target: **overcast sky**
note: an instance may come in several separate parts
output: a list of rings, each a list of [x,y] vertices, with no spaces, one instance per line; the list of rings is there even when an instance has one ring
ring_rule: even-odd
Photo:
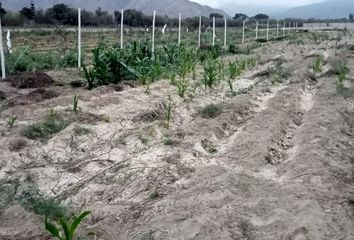
[[[191,0],[200,3],[204,5],[209,5],[209,6],[222,9],[232,16],[234,13],[239,12],[246,13],[251,15],[256,13],[263,12],[269,14],[284,10],[288,8],[305,5],[318,2],[324,1],[326,0]]]

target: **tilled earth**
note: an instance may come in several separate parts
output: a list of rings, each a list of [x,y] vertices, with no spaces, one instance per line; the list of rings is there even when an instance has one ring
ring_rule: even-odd
[[[244,239],[273,240],[277,239],[302,240],[308,239],[349,240],[354,239],[354,196],[353,173],[354,149],[354,53],[347,45],[347,40],[327,40],[315,45],[308,40],[306,44],[270,43],[255,51],[255,55],[261,56],[256,66],[234,82],[235,88],[243,93],[230,97],[226,83],[207,91],[201,87],[183,101],[166,79],[152,84],[150,94],[144,94],[145,88],[124,84],[120,87],[106,86],[90,91],[81,88],[75,89],[65,86],[51,86],[44,89],[16,89],[3,81],[0,85],[4,98],[0,114],[0,239],[49,239],[43,228],[43,218],[26,209],[15,200],[25,188],[35,188],[45,195],[62,201],[76,211],[91,210],[91,214],[81,227],[81,234],[94,231],[97,239]],[[29,140],[22,136],[21,129],[27,125],[41,120],[51,106],[57,111],[68,114],[74,94],[79,95],[80,112],[65,129],[45,142]],[[338,92],[336,88],[336,77],[332,67],[338,61],[345,62],[350,71],[344,85],[346,91]],[[223,111],[214,119],[202,118],[198,113],[200,108],[210,103],[218,103]],[[274,76],[268,72],[277,65],[290,72],[289,78],[274,83]],[[168,95],[172,98],[173,106],[171,128],[166,128],[163,106],[168,102]],[[315,56],[322,56],[325,62],[322,73],[314,74],[309,70]],[[10,129],[5,125],[9,116],[18,116],[15,127]],[[57,81],[64,73],[48,72]],[[225,63],[238,57],[225,57]],[[33,97],[33,91],[43,97]],[[67,76],[78,74],[72,71]]]

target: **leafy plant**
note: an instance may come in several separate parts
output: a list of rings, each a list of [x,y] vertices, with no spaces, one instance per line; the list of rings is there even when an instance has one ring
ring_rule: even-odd
[[[349,69],[347,67],[344,63],[341,63],[336,66],[336,73],[337,77],[336,86],[338,91],[340,91],[344,89],[344,82],[347,78],[347,74],[349,73]]]
[[[88,68],[85,66],[83,66],[83,69],[84,75],[87,81],[88,85],[88,89],[90,90],[94,88],[95,86],[96,75],[96,71],[95,68]]]
[[[17,121],[17,116],[10,116],[7,121],[7,124],[8,128],[12,129],[15,125],[16,119]]]
[[[178,95],[182,98],[184,98],[187,91],[188,91],[189,87],[190,86],[188,81],[186,80],[180,80],[176,82],[175,85],[177,89]]]
[[[57,220],[64,216],[68,214],[68,209],[59,201],[53,198],[46,196],[39,192],[38,188],[27,189],[21,192],[21,193],[17,198],[18,202],[26,209],[35,213],[36,214],[49,217],[49,218]]]
[[[209,61],[204,64],[203,82],[206,89],[209,87],[210,88],[212,88],[215,83],[217,82],[219,74],[218,64],[214,61]]]
[[[317,56],[313,64],[312,65],[312,69],[314,73],[318,73],[322,72],[323,59],[319,56]]]
[[[229,66],[228,71],[229,69],[229,75],[230,79],[234,79],[241,74],[241,72],[237,62],[229,62]]]
[[[22,134],[28,138],[33,140],[42,139],[47,139],[51,137],[52,135],[61,131],[64,129],[69,125],[70,121],[63,119],[59,114],[55,112],[54,108],[50,108],[48,114],[45,118],[43,122],[34,124],[27,127],[21,131]]]
[[[80,109],[78,105],[79,101],[79,97],[78,95],[74,95],[73,102],[73,111],[76,115]]]
[[[214,104],[208,104],[200,110],[199,109],[199,114],[204,118],[215,118],[221,114],[222,112],[222,107],[220,105]]]
[[[168,102],[163,104],[165,111],[166,127],[167,128],[171,127],[170,126],[171,119],[172,117],[172,113],[173,103],[171,97],[172,96],[168,96]]]
[[[82,212],[79,216],[73,218],[73,221],[71,222],[63,218],[60,218],[59,222],[60,224],[58,228],[55,224],[49,222],[47,216],[45,218],[45,227],[48,232],[54,237],[55,237],[60,240],[74,240],[75,234],[78,227],[84,218],[88,216],[91,212],[89,211],[84,211],[86,212]]]

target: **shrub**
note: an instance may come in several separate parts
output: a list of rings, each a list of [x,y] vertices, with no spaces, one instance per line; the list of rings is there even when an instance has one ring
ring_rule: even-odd
[[[53,108],[50,108],[49,113],[45,118],[44,122],[34,124],[27,127],[21,131],[22,135],[23,135],[28,138],[34,140],[41,139],[45,140],[50,138],[55,134],[61,131],[66,128],[69,124],[70,122],[62,118],[59,114],[55,112]]]
[[[199,114],[204,118],[215,118],[221,114],[222,112],[222,107],[220,105],[214,104],[208,104],[200,110],[199,109]]]
[[[59,201],[47,196],[45,196],[38,191],[37,189],[28,189],[30,190],[26,190],[22,191],[18,198],[19,203],[26,209],[35,213],[42,216],[46,216],[52,219],[56,220],[61,218],[67,215],[68,213],[68,209]]]

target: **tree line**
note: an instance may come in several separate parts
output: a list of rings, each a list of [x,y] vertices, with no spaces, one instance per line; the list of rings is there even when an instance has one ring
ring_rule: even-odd
[[[12,26],[55,25],[63,25],[74,26],[78,24],[78,9],[72,8],[65,4],[56,4],[52,7],[45,10],[41,9],[37,9],[33,1],[31,1],[30,5],[22,8],[20,11],[16,12],[7,10],[3,8],[0,1],[0,14],[2,17],[2,23],[6,26]],[[95,11],[82,10],[81,15],[81,21],[83,26],[102,26],[111,27],[120,24],[121,13],[120,11],[116,11],[112,14],[98,7]],[[124,23],[126,26],[137,27],[149,27],[152,23],[152,16],[148,16],[139,11],[132,9],[124,10]],[[233,19],[228,20],[228,26],[241,26],[243,21],[246,20],[253,21],[260,20],[260,21],[269,19],[269,16],[262,14],[258,14],[250,19],[246,14],[237,13]],[[178,19],[158,15],[156,18],[156,26],[163,26],[166,24],[169,26],[178,26]],[[212,18],[216,17],[216,26],[223,26],[224,22],[223,20],[224,16],[217,13],[213,13],[208,17],[203,17],[202,20],[204,26],[210,26],[212,23]],[[197,28],[199,25],[199,17],[194,17],[192,18],[183,19],[183,25],[186,27]]]
[[[64,25],[69,26],[76,26],[78,23],[78,11],[76,8],[72,8],[65,4],[56,4],[45,10],[41,9],[37,9],[33,1],[31,1],[30,5],[22,8],[20,11],[16,12],[7,10],[3,8],[0,1],[0,14],[2,18],[2,22],[4,26],[32,26],[36,25],[43,26]],[[113,27],[120,24],[121,13],[120,11],[116,11],[112,14],[98,7],[95,11],[82,10],[81,15],[81,21],[83,26],[98,26]],[[152,16],[148,16],[139,11],[132,9],[124,10],[124,23],[126,26],[137,27],[150,27],[152,24]],[[271,18],[268,15],[261,13],[254,16],[250,17],[242,13],[236,13],[233,18],[228,20],[228,27],[241,27],[244,21],[252,22],[261,21],[265,22]],[[216,26],[220,27],[224,25],[223,15],[217,13],[213,13],[206,17],[202,17],[203,26],[212,26],[212,20],[215,16],[216,22]],[[166,24],[169,26],[178,26],[178,19],[158,15],[156,18],[156,26],[163,26]],[[199,25],[199,17],[194,17],[192,18],[183,19],[183,26],[190,28],[197,28]],[[297,21],[301,24],[304,20],[294,19],[286,19],[286,21]],[[349,19],[353,21],[353,14],[349,14]],[[277,20],[270,20],[272,24]]]

